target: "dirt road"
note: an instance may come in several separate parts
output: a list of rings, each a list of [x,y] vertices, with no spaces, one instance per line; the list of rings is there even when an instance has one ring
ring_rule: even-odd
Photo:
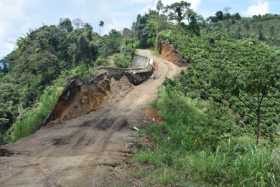
[[[114,181],[119,174],[118,166],[126,161],[131,155],[130,147],[135,140],[136,132],[131,129],[145,123],[144,108],[148,106],[157,96],[157,90],[166,78],[171,78],[180,72],[182,69],[171,63],[152,55],[150,51],[144,50],[139,50],[138,53],[149,58],[154,58],[157,64],[156,70],[153,76],[149,80],[138,86],[129,86],[122,88],[122,92],[116,95],[112,95],[102,106],[98,111],[89,114],[72,120],[67,121],[55,126],[42,128],[33,135],[19,141],[15,144],[6,145],[4,148],[13,153],[13,155],[0,157],[0,187],[59,187],[87,187],[116,186]],[[124,78],[119,81],[128,82]]]

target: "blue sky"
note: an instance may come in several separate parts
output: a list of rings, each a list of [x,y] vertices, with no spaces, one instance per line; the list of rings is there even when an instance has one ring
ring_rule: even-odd
[[[60,18],[68,17],[72,19],[79,18],[93,25],[95,30],[98,31],[97,24],[100,20],[105,20],[105,32],[113,28],[117,29],[121,29],[124,27],[129,27],[139,13],[143,13],[149,9],[155,7],[156,0],[0,0],[0,58],[6,55],[15,48],[15,42],[18,37],[22,36],[30,30],[37,28],[45,24],[57,24]],[[232,12],[239,12],[245,16],[249,16],[257,14],[274,13],[280,14],[280,0],[188,0],[196,11],[206,17],[212,14],[218,10],[222,10],[226,7],[230,7]],[[161,0],[166,4],[172,3],[179,0]]]

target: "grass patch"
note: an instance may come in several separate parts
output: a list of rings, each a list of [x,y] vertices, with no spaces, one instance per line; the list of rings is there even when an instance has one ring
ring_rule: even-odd
[[[34,107],[25,109],[19,116],[16,121],[6,134],[5,138],[7,142],[14,142],[24,137],[28,136],[32,134],[40,128],[43,121],[48,115],[56,104],[59,97],[62,93],[67,82],[66,79],[70,77],[79,76],[85,76],[90,72],[88,66],[82,65],[71,70],[64,72],[51,86],[47,87],[39,99]]]
[[[273,153],[274,145],[271,145],[268,140],[263,139],[260,145],[256,146],[255,143],[254,134],[250,134],[239,129],[242,129],[236,126],[232,114],[224,108],[208,102],[202,103],[184,96],[179,92],[165,88],[160,92],[160,96],[155,105],[164,119],[164,122],[160,125],[152,125],[144,130],[144,135],[149,136],[153,143],[153,147],[146,147],[142,149],[136,154],[135,159],[140,165],[152,165],[153,169],[148,171],[142,176],[149,185],[178,186],[278,186],[280,179],[280,160],[278,155]]]

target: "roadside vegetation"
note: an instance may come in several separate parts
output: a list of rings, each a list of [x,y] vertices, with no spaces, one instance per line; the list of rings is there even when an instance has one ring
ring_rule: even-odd
[[[114,30],[103,36],[96,33],[90,25],[79,20],[75,20],[74,25],[71,20],[67,19],[61,19],[58,25],[43,26],[18,39],[17,48],[0,61],[0,143],[14,142],[20,138],[27,136],[39,129],[43,121],[52,109],[67,82],[71,77],[87,75],[91,72],[98,66],[105,66],[109,64],[108,56],[115,56],[116,61],[113,61],[113,66],[127,67],[131,62],[135,47],[134,40],[131,40],[131,30],[125,29],[121,32]],[[100,28],[104,27],[104,22],[101,23]]]
[[[147,37],[146,42],[153,46],[159,41],[169,42],[181,53],[188,62],[188,69],[175,80],[167,80],[165,84],[159,93],[159,97],[154,106],[158,111],[164,122],[157,124],[152,124],[139,134],[150,141],[149,145],[144,144],[134,158],[141,168],[137,175],[144,180],[147,186],[155,186],[159,185],[168,186],[278,186],[280,179],[279,139],[278,134],[280,119],[278,114],[280,110],[279,103],[280,52],[276,42],[272,44],[270,40],[262,40],[257,31],[255,35],[246,36],[243,32],[241,37],[236,37],[233,30],[226,31],[220,26],[226,22],[233,27],[237,24],[241,24],[242,20],[252,21],[255,25],[258,20],[270,24],[271,19],[278,19],[278,16],[269,16],[249,18],[243,18],[238,14],[225,14],[224,18],[220,18],[221,11],[207,20],[203,19],[189,8],[187,3],[176,3],[167,7],[161,6],[163,10],[152,11],[141,17],[147,19],[143,27],[149,28],[154,33]],[[149,23],[155,19],[154,14],[158,14],[161,20],[166,20],[159,31]],[[178,10],[187,12],[185,17],[178,19]],[[177,18],[176,25],[173,18]],[[262,32],[265,36],[268,32]],[[174,16],[174,6],[176,11]]]
[[[130,67],[135,48],[148,48],[158,50],[161,42],[168,42],[174,46],[189,63],[188,69],[175,80],[167,80],[159,92],[159,97],[153,105],[164,121],[159,124],[152,124],[141,131],[140,136],[150,141],[148,145],[144,144],[135,156],[138,170],[137,175],[149,186],[269,186],[279,186],[280,180],[279,132],[280,116],[280,62],[279,33],[275,31],[280,28],[279,15],[255,16],[251,18],[240,17],[240,14],[227,11],[219,11],[214,15],[206,19],[191,9],[189,2],[183,1],[166,6],[159,1],[156,8],[143,15],[138,16],[131,29],[125,29],[121,32],[114,30],[103,36],[95,32],[89,24],[75,21],[75,25],[68,19],[62,19],[58,25],[44,26],[19,39],[16,50],[0,61],[0,143],[13,142],[36,131],[52,109],[69,78],[93,75],[96,67],[101,66]],[[100,20],[99,31],[106,23]]]
[[[152,165],[153,167],[146,170],[142,169],[138,174],[146,182],[147,186],[152,186],[156,184],[179,186],[277,186],[279,183],[280,160],[277,151],[277,144],[273,144],[263,137],[258,145],[256,145],[254,135],[241,128],[235,122],[235,117],[229,109],[211,101],[201,101],[185,96],[180,90],[174,91],[173,87],[167,86],[160,91],[160,97],[156,102],[155,106],[159,111],[164,120],[161,124],[153,124],[142,132],[152,141],[152,146],[144,147],[135,157],[136,161],[142,165]]]

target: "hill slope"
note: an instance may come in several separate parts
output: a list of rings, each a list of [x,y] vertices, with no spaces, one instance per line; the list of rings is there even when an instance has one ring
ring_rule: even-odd
[[[0,157],[1,166],[0,171],[0,181],[2,186],[42,186],[46,185],[63,186],[108,186],[119,181],[117,178],[122,176],[126,173],[118,173],[118,167],[123,164],[131,154],[130,148],[135,139],[136,133],[131,128],[143,124],[147,120],[144,114],[144,108],[148,106],[156,97],[158,89],[166,78],[171,78],[180,72],[182,69],[173,64],[162,59],[155,57],[148,51],[139,51],[140,54],[156,60],[157,66],[155,74],[156,79],[150,79],[146,82],[138,86],[132,86],[124,76],[120,81],[111,81],[111,93],[106,96],[106,101],[94,112],[60,124],[43,128],[30,137],[23,139],[12,145],[8,145],[4,147],[11,155],[8,157]],[[7,170],[8,167],[13,170]]]

